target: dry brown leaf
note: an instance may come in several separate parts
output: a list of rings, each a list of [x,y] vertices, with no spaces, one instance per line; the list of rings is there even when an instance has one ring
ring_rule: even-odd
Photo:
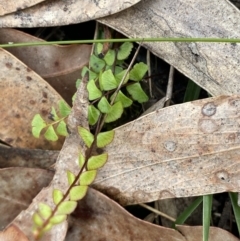
[[[77,163],[78,157],[80,152],[84,153],[85,149],[83,142],[76,131],[78,125],[88,128],[87,113],[88,100],[87,96],[86,85],[86,81],[87,80],[83,79],[77,93],[75,101],[70,115],[68,119],[68,127],[71,134],[67,137],[62,148],[55,166],[56,171],[53,180],[49,186],[40,192],[26,210],[22,211],[17,217],[14,221],[14,224],[18,226],[25,234],[31,241],[33,239],[32,230],[32,215],[37,209],[39,202],[43,202],[53,207],[52,193],[53,189],[58,189],[65,193],[69,187],[66,173],[67,169],[77,175],[79,168]],[[65,222],[55,226],[43,237],[41,241],[60,241],[64,240],[67,230],[67,222]]]
[[[0,232],[0,240],[3,241],[16,241],[14,240],[21,241],[29,241],[29,240],[24,234],[18,227],[14,225],[10,225],[7,229],[2,232]]]
[[[87,195],[83,200],[79,201],[79,204],[76,210],[70,218],[69,231],[65,241],[85,241],[89,240],[93,241],[104,240],[114,241],[125,240],[123,241],[138,240],[151,241],[155,240],[162,241],[182,241],[186,239],[177,231],[159,226],[153,225],[147,222],[135,218],[115,202],[93,189],[89,189]]]
[[[47,186],[51,181],[53,176],[53,172],[42,169],[23,168],[19,168],[15,167],[16,168],[10,168],[0,169],[0,184],[1,188],[0,197],[0,214],[1,212],[0,226],[1,230],[7,226],[22,210],[26,209],[31,202],[34,197],[40,192],[42,188]]]
[[[54,45],[49,46],[38,46],[15,48],[7,48],[7,50],[38,74],[48,82],[71,106],[72,102],[72,97],[76,90],[76,81],[80,76],[81,71],[82,67],[88,64],[91,51],[91,45],[74,45],[66,46]],[[43,41],[43,40],[30,35],[20,31],[12,29],[0,29],[0,43],[17,42],[39,42]]]
[[[0,168],[13,167],[19,167],[40,168],[44,168],[42,169],[50,168],[55,162],[59,153],[59,151],[49,150],[29,149],[19,148],[11,148],[0,145]]]
[[[93,189],[89,189],[86,197],[80,201],[77,208],[70,218],[69,225],[69,229],[65,241],[85,241],[89,240],[93,241],[106,240],[117,241],[122,240],[127,241],[138,240],[151,241],[155,240],[162,241],[202,241],[202,227],[177,226],[181,233],[176,230],[160,226],[154,225],[134,217],[116,203],[102,194]],[[210,231],[209,240],[214,241],[235,241],[239,240],[227,231],[218,228],[210,227]]]
[[[22,10],[37,4],[46,0],[17,0],[19,1],[11,0],[6,0],[8,1],[4,1],[0,2],[0,16],[3,15],[11,13],[17,11]]]
[[[38,75],[8,52],[0,48],[0,86],[1,104],[0,109],[1,113],[0,118],[0,140],[1,140],[10,145],[16,147],[21,147],[45,149],[59,149],[62,145],[63,139],[60,138],[58,142],[50,142],[42,137],[38,139],[34,138],[31,132],[31,121],[35,114],[40,113],[46,120],[51,109],[51,105],[57,108],[59,102],[62,98],[51,86]]]
[[[97,178],[95,181],[94,187],[102,191],[124,205],[138,203],[149,202],[155,200],[176,197],[196,196],[213,193],[226,192],[224,191],[236,192],[240,191],[239,179],[240,171],[240,164],[239,160],[240,150],[239,122],[240,104],[240,96],[222,96],[214,98],[210,98],[173,106],[154,112],[116,129],[114,141],[104,149],[109,155],[108,161],[104,167],[99,170]]]
[[[239,239],[230,233],[225,230],[215,227],[210,227],[209,234],[209,241],[239,241]],[[177,225],[177,229],[186,237],[186,241],[195,241],[197,237],[200,237],[196,240],[202,240],[202,227],[198,226],[194,227],[187,226]]]
[[[87,21],[115,13],[123,10],[135,4],[141,0],[134,0],[130,1],[120,0],[115,1],[97,0],[93,1],[89,0],[74,0],[65,2],[61,0],[48,0],[33,7],[4,16],[0,17],[0,27],[41,27],[66,25],[70,24],[83,22]]]
[[[240,25],[240,13],[237,8],[226,0],[221,1],[217,0],[210,1],[206,0],[197,1],[187,0],[142,0],[141,2],[130,8],[117,14],[100,19],[100,22],[110,26],[129,37],[141,38],[148,37],[205,37],[228,38],[240,38],[240,29],[236,27]],[[240,44],[208,43],[144,43],[143,45],[155,54],[166,61],[206,90],[211,94],[215,96],[226,94],[240,94],[239,82],[240,74],[239,68],[240,56]]]

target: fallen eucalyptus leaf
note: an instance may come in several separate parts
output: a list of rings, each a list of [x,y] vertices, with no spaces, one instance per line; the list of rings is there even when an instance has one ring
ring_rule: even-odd
[[[0,228],[1,230],[9,224],[22,210],[26,209],[33,199],[43,187],[47,186],[50,182],[53,176],[53,172],[41,169],[23,168],[19,167],[10,168],[0,169],[0,184],[1,188],[0,199],[0,211],[1,215],[0,224]]]
[[[7,1],[0,2],[0,16],[2,15],[9,14],[9,13],[25,9],[32,6],[44,1],[46,0],[19,0],[17,1],[13,0],[9,0]]]
[[[80,201],[74,213],[69,218],[69,229],[65,241],[85,241],[92,240],[90,241],[108,240],[115,241],[122,240],[127,241],[138,240],[151,241],[155,240],[162,241],[202,241],[202,227],[177,226],[180,231],[160,226],[154,225],[134,217],[112,200],[93,189],[89,188],[88,192],[85,198]],[[214,241],[238,241],[240,240],[228,232],[220,228],[210,227],[210,231],[209,240]]]
[[[0,17],[0,28],[7,27],[41,27],[66,25],[70,24],[83,22],[87,21],[115,13],[123,10],[135,4],[141,0],[124,1],[126,0],[111,1],[101,0],[94,1],[88,0],[74,0],[66,2],[59,0],[48,0],[33,7],[4,16]]]
[[[1,104],[0,109],[1,113],[0,118],[0,140],[14,147],[46,149],[58,149],[62,146],[63,138],[62,138],[57,142],[49,142],[42,137],[38,139],[34,138],[31,132],[31,122],[35,114],[38,113],[46,120],[48,120],[48,116],[51,110],[51,106],[57,107],[57,103],[62,99],[60,95],[38,75],[8,52],[0,48],[0,86]]]
[[[84,66],[88,64],[89,59],[92,46],[83,44],[81,45],[76,45],[62,46],[58,45],[44,46],[36,46],[16,48],[7,48],[6,50],[11,53],[38,74],[50,84],[71,106],[72,100],[71,98],[76,91],[76,85],[75,87],[76,80],[80,77],[79,74]],[[0,29],[0,43],[4,44],[10,42],[44,42],[43,40],[30,35],[15,29]]]
[[[43,168],[45,169],[49,168],[56,162],[59,151],[47,150],[33,149],[15,148],[9,147],[5,147],[0,145],[0,168],[13,167],[20,167],[39,168]]]
[[[99,170],[98,174],[93,186],[97,189],[102,191],[124,205],[138,203],[149,202],[154,200],[177,197],[198,196],[213,193],[226,192],[240,192],[240,187],[239,183],[240,167],[239,157],[240,153],[239,118],[240,106],[240,96],[220,96],[172,106],[151,113],[116,129],[114,140],[104,149],[108,154],[108,160],[104,167]]]
[[[235,27],[240,25],[240,13],[237,8],[226,0],[219,1],[215,0],[210,1],[206,0],[197,1],[187,0],[142,0],[141,2],[124,11],[98,20],[98,21],[111,27],[129,37],[139,38],[150,37],[204,37],[227,38],[240,38],[240,29]],[[239,53],[240,49],[240,44],[210,43],[170,43],[157,42],[153,43],[143,43],[142,45],[149,49],[153,53],[163,59],[199,85],[212,95],[216,96],[226,94],[240,94],[239,81],[240,76],[239,65],[240,57]]]

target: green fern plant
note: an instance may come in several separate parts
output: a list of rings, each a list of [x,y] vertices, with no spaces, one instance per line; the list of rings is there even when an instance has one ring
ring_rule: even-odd
[[[104,46],[100,43],[96,45],[95,54],[91,55],[89,64],[89,68],[84,67],[81,74],[82,79],[88,73],[89,80],[87,84],[87,88],[89,100],[88,113],[88,121],[90,128],[94,130],[94,134],[87,129],[80,126],[78,128],[78,132],[86,147],[86,153],[79,153],[78,164],[80,172],[76,175],[69,171],[66,172],[69,187],[65,193],[58,189],[54,189],[52,195],[53,201],[55,205],[54,209],[44,203],[40,203],[37,212],[33,214],[34,232],[35,239],[38,239],[54,225],[63,222],[69,214],[73,212],[77,205],[77,201],[81,200],[86,195],[88,188],[93,182],[97,174],[97,170],[105,165],[108,158],[108,154],[104,152],[98,156],[93,153],[96,148],[103,148],[112,142],[114,135],[114,130],[102,132],[101,131],[104,124],[113,122],[120,118],[124,112],[124,108],[130,107],[134,100],[143,103],[149,99],[142,88],[140,83],[147,71],[147,65],[143,63],[135,64],[131,70],[127,71],[124,67],[124,60],[128,58],[133,47],[132,43],[123,43],[118,50],[110,49],[103,57],[101,53]],[[63,100],[59,104],[59,115],[53,107],[49,116],[51,121],[48,123],[37,113],[32,120],[32,133],[37,138],[45,131],[44,136],[47,140],[54,141],[58,140],[58,135],[67,136],[67,130],[66,121],[71,109]],[[81,83],[81,79],[77,81],[77,86]]]

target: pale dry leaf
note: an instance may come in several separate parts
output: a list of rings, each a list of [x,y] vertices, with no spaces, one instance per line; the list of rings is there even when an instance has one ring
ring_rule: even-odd
[[[21,147],[45,149],[60,149],[64,140],[61,138],[56,142],[49,142],[43,137],[36,139],[31,132],[31,122],[35,114],[40,114],[47,121],[52,106],[58,109],[58,103],[62,98],[52,87],[37,74],[7,51],[0,49],[0,86],[1,104],[0,109],[1,113],[0,118],[0,140],[14,147]]]
[[[215,227],[210,227],[209,234],[209,240],[212,241],[239,241],[239,239],[230,233],[225,230]],[[178,230],[186,237],[186,241],[195,241],[196,237],[200,237],[198,241],[202,240],[202,235],[203,231],[201,226],[190,227],[190,226],[177,225],[177,230]]]
[[[89,240],[93,241],[106,240],[117,241],[122,240],[127,241],[138,240],[151,241],[155,240],[162,241],[202,241],[202,227],[177,226],[180,231],[160,226],[154,225],[134,217],[115,202],[95,190],[90,188],[85,198],[78,202],[78,206],[74,213],[69,218],[69,229],[65,241],[87,241]],[[209,240],[214,241],[235,241],[239,240],[227,231],[214,227],[210,227],[210,231]]]
[[[54,206],[52,198],[52,193],[53,189],[60,189],[64,194],[69,187],[66,171],[70,171],[76,175],[79,170],[78,161],[78,157],[80,152],[85,153],[85,147],[83,142],[80,138],[77,132],[77,127],[81,125],[81,126],[88,129],[87,112],[88,102],[88,98],[86,88],[86,79],[84,78],[81,83],[79,88],[77,92],[76,98],[71,112],[68,119],[68,126],[70,133],[66,139],[56,162],[55,167],[56,171],[52,181],[50,185],[39,193],[34,199],[27,209],[21,212],[16,218],[13,223],[19,227],[25,234],[28,238],[33,239],[32,228],[31,230],[32,222],[32,215],[37,209],[39,202],[43,202],[49,205],[53,208]],[[67,220],[59,225],[54,226],[40,241],[53,241],[57,240],[59,241],[64,240],[67,230]]]
[[[210,98],[168,107],[149,114],[116,129],[114,141],[104,149],[109,155],[108,161],[104,167],[99,170],[98,175],[93,186],[102,191],[124,205],[138,203],[149,202],[154,200],[177,197],[195,196],[228,191],[231,192],[236,192],[240,191],[239,175],[240,175],[240,164],[239,160],[240,148],[239,122],[240,104],[240,96],[222,96],[214,98]]]
[[[144,0],[134,6],[119,13],[99,20],[102,23],[106,24],[129,37],[141,38],[148,37],[204,37],[227,38],[240,38],[240,29],[235,27],[240,25],[240,13],[238,9],[227,0],[220,1],[216,0],[211,1],[205,0],[198,1],[186,0]],[[240,49],[240,44],[210,43],[144,43],[143,45],[155,54],[166,61],[207,91],[212,95],[216,96],[224,94],[240,94],[239,81],[240,76],[239,65],[240,57],[239,53]]]
[[[17,11],[22,10],[37,4],[46,0],[17,0],[19,1],[11,0],[6,0],[8,1],[4,1],[0,2],[0,16],[3,15],[11,13]]]
[[[31,202],[34,197],[40,192],[42,188],[48,185],[52,179],[54,173],[51,171],[40,169],[15,167],[13,168],[8,168],[0,169],[0,184],[1,188],[0,199],[0,211],[1,215],[0,224],[0,229],[3,230],[22,210],[26,209]]]
[[[71,106],[72,102],[72,97],[76,90],[76,81],[80,76],[81,70],[84,66],[88,64],[92,46],[83,44],[81,45],[76,45],[62,46],[58,45],[44,46],[36,46],[16,48],[7,48],[7,50],[38,74],[50,84]],[[43,40],[30,35],[20,31],[13,29],[0,29],[0,43],[17,42],[44,42]]]
[[[59,151],[53,150],[28,149],[24,148],[17,148],[7,147],[0,145],[0,168],[15,167],[22,167],[37,168],[41,168],[45,169],[49,168],[56,162]]]
[[[21,241],[29,241],[29,240],[24,234],[18,227],[14,225],[10,225],[10,226],[6,228],[7,229],[2,232],[0,232],[0,240],[3,241],[12,241],[16,240]]]
[[[0,28],[13,27],[40,27],[57,26],[83,22],[87,21],[108,15],[118,12],[130,7],[135,4],[141,0],[134,0],[130,1],[122,0],[113,1],[107,0],[74,0],[65,2],[61,0],[49,0],[35,6],[22,11],[18,11],[12,14],[5,16],[0,17]]]

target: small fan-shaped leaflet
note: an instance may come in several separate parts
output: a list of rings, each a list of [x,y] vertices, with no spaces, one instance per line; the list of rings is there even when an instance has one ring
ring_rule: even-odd
[[[96,170],[88,170],[90,171],[86,171],[81,174],[79,180],[80,185],[87,186],[91,184],[94,180],[96,176],[97,172]]]
[[[50,115],[50,119],[54,121],[60,120],[59,119],[59,118],[54,107],[52,107],[51,110]]]
[[[99,75],[94,72],[90,70],[85,66],[84,66],[81,73],[82,79],[88,71],[89,75],[89,78],[87,79],[92,80],[92,79],[95,80],[98,76]],[[78,89],[78,86],[77,87]]]
[[[139,101],[137,102],[142,103],[148,101],[148,97],[145,93],[141,87],[141,85],[139,83],[135,83],[126,87],[127,90],[134,100]]]
[[[125,72],[127,72],[127,70],[123,70],[120,72],[115,74],[115,78],[118,85],[120,84],[122,80],[125,75],[126,74],[126,77],[124,79],[123,84],[126,84],[128,82],[130,74],[129,76],[129,73],[125,74],[127,73]]]
[[[70,191],[70,200],[75,201],[81,200],[86,194],[88,189],[88,186],[84,186],[80,185],[82,186],[74,186]]]
[[[95,125],[97,122],[101,113],[100,112],[95,106],[91,105],[89,105],[88,108],[88,121],[90,125]]]
[[[126,42],[121,45],[117,54],[117,59],[119,60],[123,60],[127,58],[128,58],[128,57],[130,54],[133,47],[133,44],[129,42]]]
[[[40,213],[35,212],[32,218],[35,225],[38,227],[42,226],[44,222],[43,218],[38,214]]]
[[[112,107],[111,105],[111,109],[110,111],[107,115],[105,121],[107,123],[109,123],[115,121],[121,117],[123,112],[123,107],[121,102],[120,101],[116,102]]]
[[[116,97],[115,102],[119,101],[121,102],[123,107],[126,108],[132,105],[133,101],[125,95],[121,92],[123,91],[119,91]],[[112,95],[110,99],[112,100],[112,97],[115,95]]]
[[[39,203],[38,207],[38,211],[42,218],[43,217],[45,219],[47,219],[51,216],[52,212],[52,210],[50,206],[44,203]]]
[[[79,156],[78,160],[78,164],[80,169],[83,167],[85,160],[84,156],[80,153]]]
[[[66,117],[69,116],[70,112],[71,112],[71,108],[64,100],[60,100],[59,103],[59,111],[62,117]]]
[[[88,147],[89,149],[92,144],[94,140],[94,137],[92,133],[86,129],[82,127],[78,127],[78,131],[80,136],[84,142],[87,147]]]
[[[71,185],[72,185],[72,184],[74,181],[76,177],[75,176],[72,172],[67,170],[67,174],[68,184]]]
[[[89,64],[91,68],[94,72],[98,73],[103,69],[105,65],[105,61],[99,58],[94,55],[91,55]]]
[[[87,169],[90,170],[95,170],[104,166],[107,161],[108,155],[107,153],[105,153],[95,156],[90,157],[87,164]]]
[[[63,194],[61,190],[55,189],[54,188],[53,192],[52,196],[53,194],[53,200],[55,205],[59,204],[60,202],[63,198]]]
[[[114,71],[115,76],[118,75],[120,73],[125,70],[122,67],[119,66],[115,66],[115,71]],[[116,77],[115,78],[116,78]]]
[[[115,89],[118,87],[118,84],[113,74],[111,69],[109,69],[105,71],[99,76],[99,80],[100,84],[105,92],[106,91],[107,91]]]
[[[96,55],[98,55],[102,53],[103,48],[103,44],[101,43],[97,43],[95,49]]]
[[[59,135],[66,136],[68,135],[68,133],[65,121],[61,120],[57,126],[56,130]]]
[[[101,90],[97,88],[95,81],[93,79],[89,81],[87,85],[88,95],[88,97],[90,101],[100,98],[102,95],[102,94]]]
[[[133,69],[131,69],[129,74],[129,78],[134,81],[138,81],[142,80],[148,69],[148,66],[145,64],[141,62],[136,64],[133,67]]]
[[[65,201],[61,203],[60,203],[58,207],[58,209],[56,213],[58,215],[67,215],[73,212],[75,209],[77,205],[77,202],[73,201]]]
[[[116,54],[114,50],[110,49],[109,49],[105,55],[104,58],[105,61],[108,66],[112,66],[113,65],[115,60],[115,56]]]
[[[50,125],[47,129],[44,135],[45,138],[50,141],[57,141],[58,139],[58,137],[52,125]]]
[[[32,133],[35,138],[39,138],[41,132],[43,128],[45,128],[47,125],[45,121],[43,119],[40,114],[36,114],[33,119],[31,123],[32,129]]]
[[[67,216],[68,215],[55,215],[50,219],[50,223],[54,225],[61,223],[66,220]]]
[[[111,143],[114,137],[114,132],[112,129],[111,131],[103,132],[99,133],[97,136],[97,147],[102,148],[106,146]]]
[[[101,98],[98,104],[98,109],[103,113],[109,113],[111,110],[111,106],[108,101],[106,97],[105,96]]]

